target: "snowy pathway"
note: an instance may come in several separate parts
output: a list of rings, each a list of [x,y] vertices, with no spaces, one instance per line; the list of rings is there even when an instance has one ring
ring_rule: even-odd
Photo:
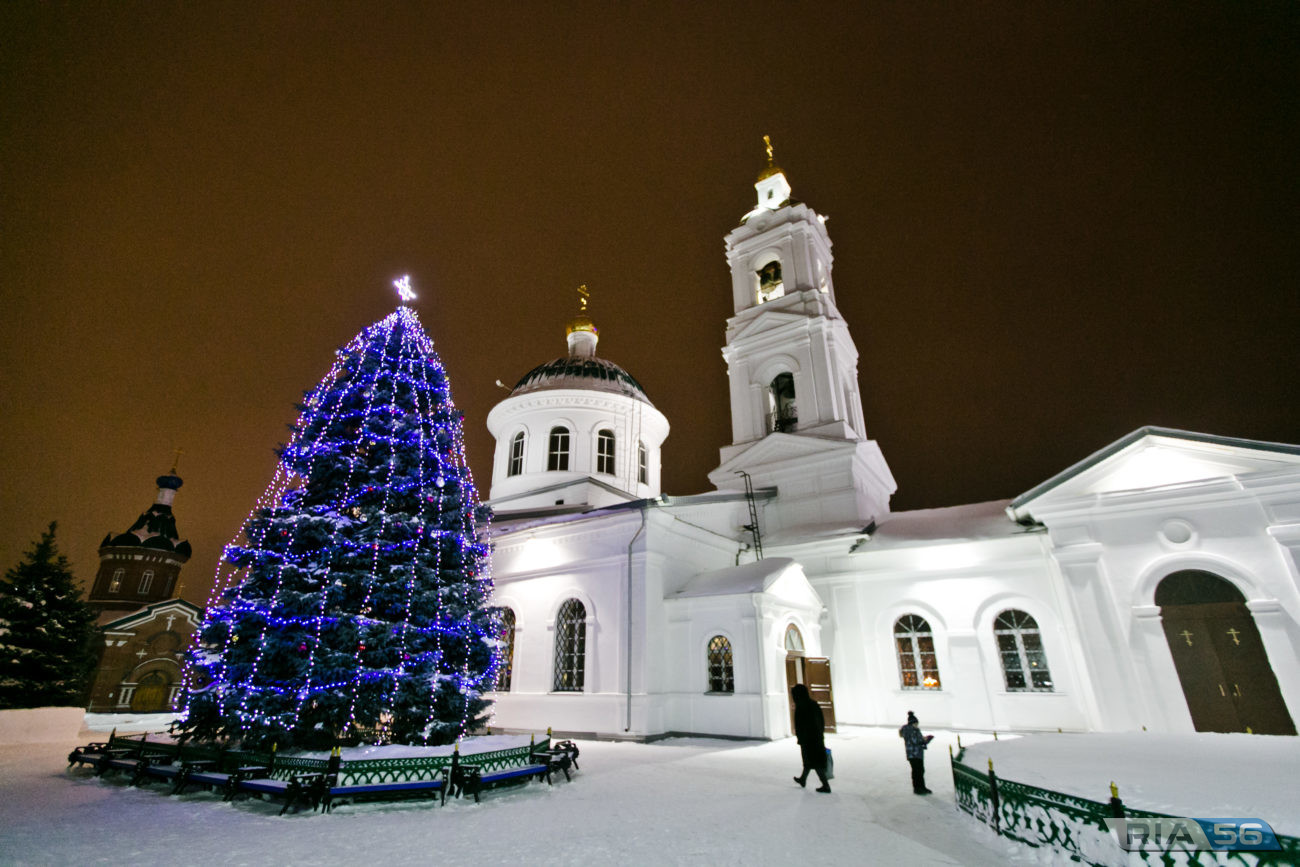
[[[329,816],[307,813],[277,818],[275,806],[249,801],[226,805],[207,792],[169,798],[160,786],[136,790],[64,770],[67,747],[0,745],[0,863],[21,865],[123,863],[237,864],[523,864],[776,864],[1003,865],[1016,859],[1018,851],[955,811],[947,759],[951,736],[938,731],[928,760],[931,797],[913,796],[901,744],[894,731],[848,727],[827,739],[836,756],[837,778],[830,796],[799,789],[790,778],[798,769],[798,748],[792,739],[768,743],[683,739],[650,744],[582,742],[581,769],[571,784],[535,785],[489,794],[480,805],[464,802],[342,806]]]

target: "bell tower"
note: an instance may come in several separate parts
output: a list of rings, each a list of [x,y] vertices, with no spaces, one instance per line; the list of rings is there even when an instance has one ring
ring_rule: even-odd
[[[735,313],[728,321],[723,355],[728,368],[733,442],[721,449],[721,464],[709,477],[719,490],[744,490],[743,471],[757,487],[777,486],[779,498],[765,510],[769,528],[838,524],[864,527],[888,513],[895,482],[877,443],[867,438],[858,387],[857,349],[836,306],[827,218],[791,197],[792,188],[783,170],[776,165],[771,141],[765,136],[767,162],[755,184],[757,203],[726,238]]]

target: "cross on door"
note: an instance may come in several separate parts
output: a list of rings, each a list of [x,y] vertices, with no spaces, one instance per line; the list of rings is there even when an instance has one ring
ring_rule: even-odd
[[[1225,632],[1233,639],[1234,645],[1240,645],[1241,642],[1239,641],[1238,636],[1240,633],[1236,628],[1231,628]]]
[[[1192,646],[1192,637],[1193,633],[1186,629],[1184,629],[1179,635],[1184,638],[1188,646]]]

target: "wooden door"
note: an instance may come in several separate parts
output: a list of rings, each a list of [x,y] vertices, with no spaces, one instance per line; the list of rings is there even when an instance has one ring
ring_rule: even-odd
[[[824,730],[832,733],[836,731],[836,725],[829,658],[803,658],[805,682],[811,696],[821,708],[824,716]]]
[[[1257,628],[1249,611],[1239,601],[1162,606],[1162,621],[1194,725],[1198,731],[1235,732],[1248,731],[1261,734],[1296,734],[1296,728],[1283,699]]]
[[[131,709],[135,712],[160,712],[168,710],[167,703],[168,685],[167,678],[160,672],[155,672],[148,675],[141,681],[132,698]]]

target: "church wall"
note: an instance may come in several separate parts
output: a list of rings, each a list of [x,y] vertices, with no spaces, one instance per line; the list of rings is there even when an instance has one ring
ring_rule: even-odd
[[[929,725],[979,729],[1088,729],[1087,702],[1076,655],[1059,599],[1059,582],[1035,537],[1022,538],[928,545],[844,556],[830,561],[835,573],[814,574],[816,563],[806,564],[811,582],[828,604],[828,628],[837,714],[842,723],[871,725],[901,725],[910,709]],[[1018,693],[1006,689],[993,631],[993,620],[1007,607],[1027,611],[1038,622],[1055,688],[1052,692]],[[903,689],[893,631],[897,618],[910,613],[925,617],[933,632],[941,689]]]

